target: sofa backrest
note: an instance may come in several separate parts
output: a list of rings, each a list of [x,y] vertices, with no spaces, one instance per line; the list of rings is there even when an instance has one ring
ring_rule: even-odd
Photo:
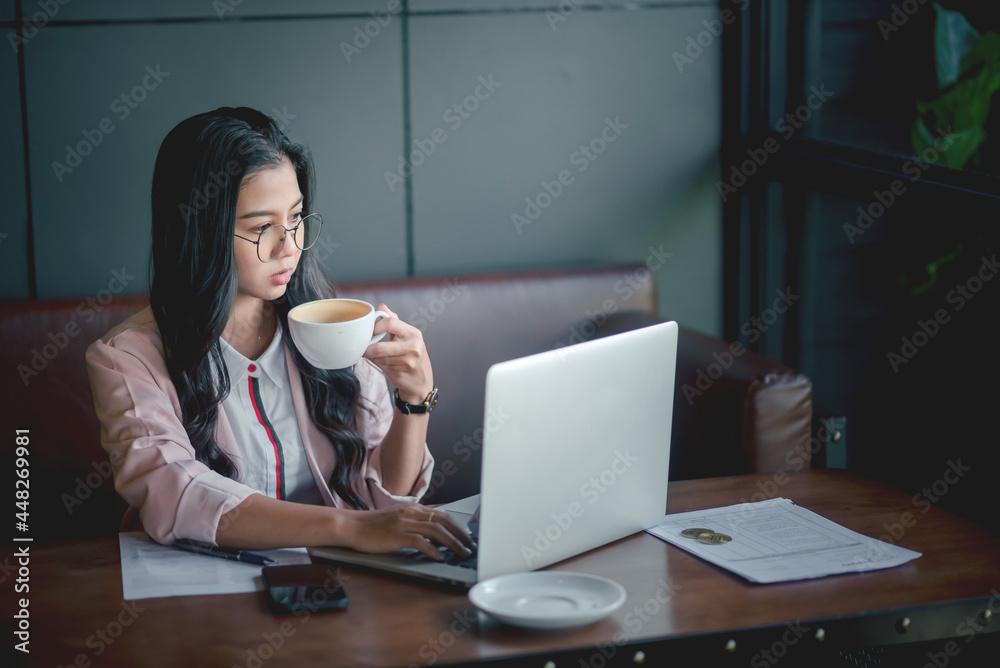
[[[422,330],[441,396],[430,422],[428,441],[436,460],[434,480],[425,501],[442,503],[479,492],[480,450],[483,437],[486,372],[492,364],[584,340],[593,335],[589,322],[600,325],[609,313],[627,310],[656,311],[656,297],[652,280],[633,288],[637,267],[619,267],[582,272],[528,273],[344,285],[337,294],[385,304],[402,318]]]
[[[478,492],[482,436],[485,374],[491,364],[589,338],[609,314],[630,310],[656,314],[656,293],[648,272],[640,265],[574,270],[414,279],[342,284],[338,294],[385,304],[403,319],[422,330],[442,397],[431,420],[428,442],[436,459],[436,474],[427,502],[443,502]],[[28,534],[38,541],[115,534],[125,505],[114,491],[108,459],[100,445],[100,434],[84,362],[85,347],[148,303],[145,295],[107,295],[78,299],[0,301],[0,390],[3,431],[13,452],[15,430],[27,430],[30,441],[30,518]]]

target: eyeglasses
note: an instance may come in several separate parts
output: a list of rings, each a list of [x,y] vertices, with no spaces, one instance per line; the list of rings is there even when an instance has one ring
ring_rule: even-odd
[[[315,244],[321,232],[323,220],[320,214],[313,213],[301,218],[296,226],[290,229],[280,224],[269,225],[260,231],[256,241],[237,234],[234,236],[254,243],[257,247],[257,254],[260,261],[266,263],[270,262],[277,258],[283,248],[287,234],[291,232],[295,245],[301,250],[307,250]],[[301,227],[303,240],[299,240],[298,235]]]

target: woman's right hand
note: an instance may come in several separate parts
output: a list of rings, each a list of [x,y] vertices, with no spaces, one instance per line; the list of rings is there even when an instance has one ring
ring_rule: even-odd
[[[446,512],[440,512],[419,504],[405,504],[386,509],[374,510],[341,510],[348,539],[345,544],[359,551],[374,553],[388,552],[404,548],[416,549],[436,560],[443,559],[435,543],[448,548],[457,555],[470,555],[474,546],[469,536]]]

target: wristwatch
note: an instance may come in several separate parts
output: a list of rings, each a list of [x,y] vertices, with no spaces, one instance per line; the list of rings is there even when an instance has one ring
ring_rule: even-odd
[[[436,405],[439,395],[438,390],[435,386],[421,404],[412,404],[404,401],[399,397],[398,387],[394,392],[394,399],[396,407],[405,415],[430,413]]]

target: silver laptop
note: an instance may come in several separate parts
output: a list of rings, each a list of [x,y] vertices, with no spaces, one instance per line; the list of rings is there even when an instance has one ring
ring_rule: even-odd
[[[343,564],[468,587],[490,577],[542,568],[652,526],[662,519],[666,503],[678,325],[668,322],[496,364],[487,372],[480,495],[442,506],[461,524],[469,526],[478,542],[478,554],[472,560],[437,563],[416,551],[372,554],[334,547],[309,548],[314,556]]]

